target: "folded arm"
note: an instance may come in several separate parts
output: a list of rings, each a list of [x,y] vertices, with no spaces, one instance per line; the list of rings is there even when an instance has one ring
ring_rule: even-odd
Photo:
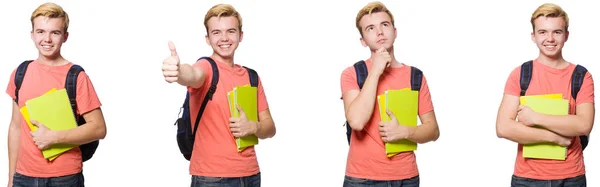
[[[106,135],[107,131],[103,114],[100,108],[98,108],[82,115],[86,121],[86,123],[73,129],[56,131],[56,140],[55,144],[72,144],[79,145],[88,143],[96,140],[103,139]]]
[[[538,113],[534,119],[534,124],[538,125],[553,132],[561,135],[570,137],[575,136],[589,135],[592,129],[594,120],[595,108],[594,103],[584,103],[576,106],[576,115],[566,115],[562,116],[552,115],[547,115]]]
[[[558,135],[545,129],[538,128],[532,127],[527,126],[516,121],[517,114],[519,105],[519,97],[507,94],[506,93],[503,97],[498,111],[496,123],[496,132],[498,137],[510,140],[517,143],[524,144],[528,144],[546,142],[552,142],[557,143]]]

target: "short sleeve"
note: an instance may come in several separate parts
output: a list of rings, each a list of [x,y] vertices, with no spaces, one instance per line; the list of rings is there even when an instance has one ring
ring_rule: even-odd
[[[581,89],[580,90],[577,95],[576,105],[578,105],[584,103],[594,103],[594,82],[592,76],[590,72],[587,72],[584,78]]]
[[[94,87],[91,80],[86,72],[82,71],[78,76],[76,93],[77,113],[82,115],[100,107],[101,107],[101,103]]]
[[[266,96],[262,82],[259,76],[258,83],[259,83],[258,86],[257,90],[258,92],[258,107],[257,105],[259,113],[267,109],[268,109],[268,104]]]
[[[15,70],[13,70],[10,76],[9,81],[7,85],[6,92],[13,100],[16,98],[16,92],[15,94],[16,86],[14,80],[16,72],[16,68]]]
[[[514,69],[513,70],[510,74],[505,84],[504,93],[505,94],[507,94],[519,97],[521,91],[519,81],[520,83],[520,67],[518,67]]]
[[[433,111],[434,108],[433,105],[430,92],[427,81],[425,77],[425,75],[423,75],[422,79],[422,83],[421,88],[419,92],[418,111],[418,115],[422,115],[428,112]]]
[[[357,77],[356,72],[355,72],[353,67],[348,67],[342,72],[341,77],[341,91],[342,95],[347,92],[353,90],[360,90],[360,89],[357,83]]]
[[[212,68],[208,60],[203,59],[198,61],[192,65],[192,68],[199,68],[204,71],[205,74],[206,72],[206,78],[205,76],[204,82],[201,87],[202,88],[194,88],[190,86],[187,87],[188,91],[194,93],[192,92],[196,92],[203,88],[209,86],[213,75]]]

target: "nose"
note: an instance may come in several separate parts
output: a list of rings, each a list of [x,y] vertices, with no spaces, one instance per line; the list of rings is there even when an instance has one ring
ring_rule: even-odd
[[[229,41],[229,38],[227,34],[222,34],[220,38],[221,41],[224,42],[225,42]]]
[[[378,36],[383,35],[383,29],[378,27],[376,30],[376,32]]]
[[[42,39],[44,42],[50,43],[51,41],[50,33],[48,32],[46,33],[44,33]]]
[[[551,33],[553,34],[549,34],[547,40],[547,41],[552,42],[556,41],[555,40],[555,33]]]

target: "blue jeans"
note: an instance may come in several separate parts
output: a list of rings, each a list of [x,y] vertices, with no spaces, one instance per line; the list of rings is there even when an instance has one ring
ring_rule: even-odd
[[[218,177],[196,176],[192,176],[191,187],[260,187],[261,180],[260,172],[254,175],[243,177]]]
[[[57,177],[44,178],[32,177],[27,176],[17,173],[14,174],[13,179],[13,187],[84,187],[84,177],[82,173],[79,173],[65,176]]]
[[[586,187],[586,178],[585,174],[576,177],[558,180],[539,180],[526,178],[515,176],[513,174],[511,182],[511,187]]]
[[[412,178],[400,180],[377,180],[363,179],[346,176],[345,177],[343,187],[419,187],[420,181],[419,176],[414,177]]]

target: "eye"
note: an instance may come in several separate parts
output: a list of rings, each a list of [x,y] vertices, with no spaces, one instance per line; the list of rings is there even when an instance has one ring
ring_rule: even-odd
[[[386,27],[390,25],[388,23],[385,23],[382,25]]]

